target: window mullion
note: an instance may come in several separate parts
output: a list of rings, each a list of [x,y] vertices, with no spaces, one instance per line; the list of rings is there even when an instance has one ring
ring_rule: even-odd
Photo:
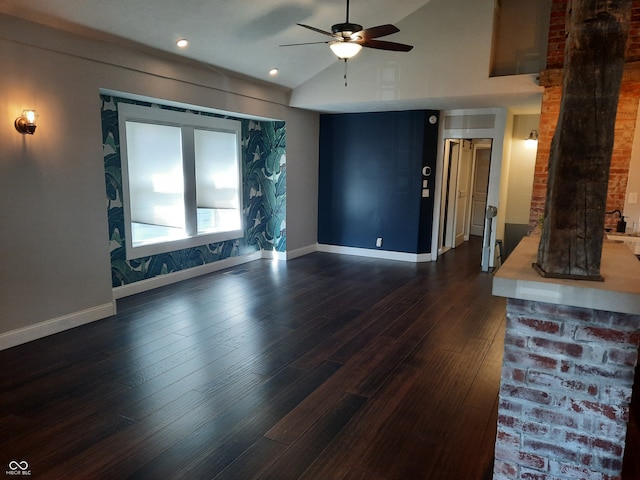
[[[187,236],[197,236],[197,213],[196,190],[196,176],[194,141],[194,127],[182,125],[182,152],[184,176],[184,200],[185,210],[186,230]]]

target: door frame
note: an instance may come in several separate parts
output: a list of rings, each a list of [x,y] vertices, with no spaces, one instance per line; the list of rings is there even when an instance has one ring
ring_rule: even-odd
[[[458,246],[469,239],[471,198],[469,194],[469,189],[473,181],[473,171],[475,164],[475,151],[473,140],[445,138],[444,157],[442,176],[443,192],[440,215],[439,253],[443,253]],[[467,167],[467,175],[466,196],[460,197],[461,185],[461,169],[463,157],[463,151],[468,141],[471,145],[470,163]],[[465,212],[462,220],[462,225],[459,224],[458,219],[460,208]],[[462,226],[462,241],[459,241],[458,230]]]
[[[445,139],[443,168],[441,178],[443,193],[441,198],[440,213],[440,228],[438,252],[443,253],[455,247],[455,233],[454,229],[457,199],[455,194],[457,179],[457,170],[459,162],[459,151],[461,139]],[[456,150],[458,153],[458,157],[454,163],[452,156]]]
[[[503,155],[505,148],[505,134],[507,125],[508,113],[507,108],[483,108],[442,111],[441,116],[436,171],[443,172],[445,138],[457,139],[487,139],[492,141],[491,158],[487,204],[497,208],[497,216],[486,220],[483,238],[483,247],[480,257],[480,263],[483,271],[488,271],[495,266],[496,227],[500,222],[504,223],[504,208],[500,208]],[[432,227],[432,238],[431,257],[433,261],[437,260],[439,243],[443,181],[442,175],[436,175],[434,197],[434,215]],[[477,119],[479,126],[474,127]]]

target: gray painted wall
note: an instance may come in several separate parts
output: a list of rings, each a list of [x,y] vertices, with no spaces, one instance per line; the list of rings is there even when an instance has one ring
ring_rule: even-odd
[[[4,73],[0,78],[0,231],[0,348],[68,326],[107,316],[113,308],[109,259],[100,116],[100,92],[102,88],[238,113],[287,121],[288,243],[291,250],[316,244],[318,137],[318,114],[288,107],[288,91],[232,77],[222,71],[205,68],[181,58],[107,43],[48,28],[0,14],[0,54]],[[24,136],[14,131],[13,122],[24,108],[36,108],[41,116],[34,136]]]

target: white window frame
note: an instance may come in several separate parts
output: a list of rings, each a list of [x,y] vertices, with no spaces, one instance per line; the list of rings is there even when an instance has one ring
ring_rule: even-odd
[[[120,103],[118,108],[123,198],[126,256],[128,260],[214,243],[241,238],[244,236],[242,173],[241,127],[240,121],[171,110]],[[182,161],[185,186],[184,191],[184,205],[189,236],[177,239],[134,246],[132,235],[129,170],[128,166],[126,121],[179,127],[181,131],[182,145]],[[194,130],[206,130],[236,134],[236,162],[238,170],[238,200],[240,216],[240,229],[230,231],[197,233],[197,216],[194,138]]]

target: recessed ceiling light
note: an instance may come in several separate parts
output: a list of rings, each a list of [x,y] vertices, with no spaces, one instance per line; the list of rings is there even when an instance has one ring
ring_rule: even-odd
[[[277,68],[273,68],[269,71],[269,75],[271,76],[275,76],[278,75],[279,71]]]
[[[185,48],[188,44],[188,40],[186,39],[179,39],[176,43],[177,46],[181,48]]]

